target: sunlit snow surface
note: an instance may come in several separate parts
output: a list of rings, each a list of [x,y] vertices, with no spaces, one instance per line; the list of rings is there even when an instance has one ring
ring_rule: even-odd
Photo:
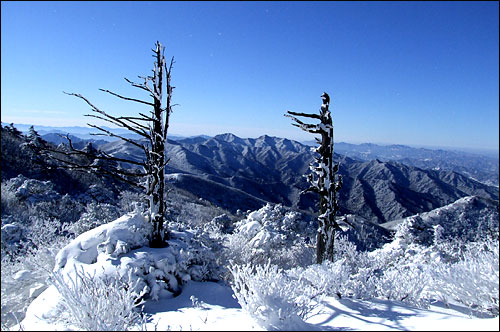
[[[429,309],[416,309],[400,302],[376,299],[370,300],[339,299],[327,297],[314,310],[306,321],[308,330],[494,330],[498,331],[499,317],[491,318],[481,318],[473,313],[468,308],[451,305],[447,307],[438,303],[431,305]],[[186,281],[179,296],[173,298],[172,293],[156,291],[158,300],[149,299],[144,304],[144,312],[149,315],[145,326],[137,326],[136,330],[146,329],[151,330],[264,330],[250,314],[244,311],[233,296],[231,287],[222,283],[193,281],[188,278],[182,278]],[[134,253],[141,252],[149,253],[151,260],[149,266],[161,272],[169,271],[169,265],[160,262],[179,261],[182,257],[173,249],[175,243],[182,245],[188,243],[179,234],[169,247],[162,249],[153,249],[145,247],[136,247],[145,244],[145,235],[146,221],[136,214],[129,214],[109,223],[82,234],[61,250],[56,260],[56,270],[61,270],[70,275],[75,265],[83,268],[87,271],[117,272],[129,265],[117,264],[122,260],[133,257]],[[13,330],[77,330],[75,326],[65,325],[56,319],[63,315],[60,295],[54,286],[50,286],[33,301],[27,310],[25,319],[18,325],[14,326]],[[165,261],[165,254],[178,255]],[[184,271],[186,275],[193,275],[193,271]],[[141,260],[137,259],[133,264],[138,265]],[[304,329],[303,325],[297,328]]]
[[[414,308],[392,301],[374,299],[369,301],[361,300],[327,298],[317,309],[314,316],[310,317],[306,322],[310,324],[310,330],[430,330],[457,330],[498,331],[499,318],[478,318],[470,315],[469,309],[452,306],[448,308],[438,305],[431,305],[430,310]],[[172,330],[263,330],[239,305],[233,297],[231,287],[212,282],[198,282],[190,281],[184,287],[180,296],[173,298],[146,302],[144,311],[152,315],[150,321],[146,324],[147,330]],[[26,317],[21,323],[23,330],[68,330],[72,327],[49,322],[60,314],[56,307],[60,297],[52,285],[30,305]]]

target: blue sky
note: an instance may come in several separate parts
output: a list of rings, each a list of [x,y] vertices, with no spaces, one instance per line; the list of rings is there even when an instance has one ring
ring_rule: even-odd
[[[104,88],[127,96],[147,98],[141,90],[131,87],[123,78],[133,79],[150,73],[153,63],[152,50],[157,39],[165,45],[167,58],[176,57],[172,77],[175,107],[171,120],[169,133],[183,135],[233,133],[242,137],[255,137],[265,134],[309,141],[314,137],[291,125],[291,121],[283,116],[286,110],[318,112],[321,102],[320,95],[326,90],[331,96],[336,141],[499,149],[499,2],[155,2],[17,2],[1,1],[1,122],[27,123],[56,126],[83,125],[91,119],[83,117],[91,111],[81,99],[65,95],[62,91],[81,93],[103,110],[113,115],[134,114],[144,110],[140,105],[120,100],[97,89]]]

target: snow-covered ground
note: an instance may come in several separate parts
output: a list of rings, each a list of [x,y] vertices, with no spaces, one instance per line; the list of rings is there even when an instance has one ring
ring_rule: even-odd
[[[499,331],[499,317],[491,318],[480,318],[473,316],[467,308],[452,305],[448,308],[438,304],[431,305],[429,309],[414,308],[399,302],[384,300],[370,300],[336,299],[329,297],[316,309],[315,315],[306,320],[312,330],[415,330],[444,331],[456,330]],[[173,298],[156,301],[147,301],[144,306],[144,311],[152,316],[146,324],[147,330],[224,330],[264,330],[249,314],[242,310],[237,301],[232,297],[233,293],[230,287],[219,283],[190,281],[185,286],[180,296]],[[60,298],[55,287],[51,286],[30,305],[26,317],[21,323],[23,330],[67,330],[68,327],[59,323],[49,323],[53,318],[58,316],[57,304]]]
[[[199,234],[186,230],[170,228],[169,245],[165,248],[149,248],[147,238],[151,225],[142,214],[134,212],[85,232],[72,241],[57,253],[51,285],[29,305],[25,318],[12,330],[92,330],[96,329],[167,330],[255,330],[276,329],[321,330],[461,330],[495,331],[499,329],[499,316],[492,317],[450,299],[447,303],[432,301],[426,309],[414,307],[410,304],[379,297],[368,299],[344,296],[338,298],[331,295],[339,291],[330,289],[346,282],[342,275],[354,270],[334,270],[343,267],[343,260],[330,265],[320,265],[288,270],[287,274],[271,264],[251,271],[254,264],[239,263],[240,268],[230,268],[234,278],[233,287],[222,281],[209,281],[217,278],[217,267],[211,249],[198,239]],[[277,240],[269,240],[256,243],[255,239],[274,239],[280,238],[278,230],[283,231],[282,240],[286,242],[284,234],[290,234],[299,221],[297,215],[269,205],[254,213],[235,225],[238,229],[233,238],[249,244],[240,252],[251,251],[255,244],[258,248],[248,259],[253,263],[267,243],[277,243]],[[392,293],[397,282],[408,282],[402,288],[411,286],[405,298],[415,296],[414,303],[418,302],[420,294],[413,290],[415,284],[425,280],[425,266],[411,266],[395,271],[408,276],[409,280],[384,275]],[[396,254],[403,246],[407,233],[401,227],[398,239],[367,256],[353,256],[354,260],[364,257],[368,260],[376,260],[375,254],[393,255],[386,262],[395,263]],[[482,292],[489,295],[499,285],[486,281],[466,281],[467,291],[479,293],[478,285],[489,288]],[[141,322],[138,315],[127,315],[133,311],[136,299],[143,299],[142,307],[145,319]],[[498,279],[498,256],[494,262],[485,261],[487,271]],[[410,265],[415,256],[424,265],[424,252],[412,251],[405,259]],[[293,248],[299,244],[295,239],[288,239]],[[339,271],[338,282],[331,273]],[[328,289],[330,294],[316,294]],[[230,248],[238,248],[230,243]]]

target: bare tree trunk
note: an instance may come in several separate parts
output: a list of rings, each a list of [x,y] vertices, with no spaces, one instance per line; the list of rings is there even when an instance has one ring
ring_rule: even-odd
[[[152,130],[150,135],[152,144],[150,156],[151,160],[151,177],[152,175],[151,188],[150,213],[154,228],[150,245],[152,247],[163,247],[164,239],[163,225],[165,217],[164,186],[164,176],[165,150],[163,119],[163,111],[161,107],[162,99],[163,77],[163,73],[165,62],[162,56],[161,44],[157,43],[155,70],[154,68],[155,79],[153,87],[154,91],[154,110],[152,122],[153,123]]]
[[[336,214],[338,210],[338,204],[336,194],[342,184],[340,175],[337,182],[335,174],[338,170],[338,164],[334,164],[333,159],[333,125],[329,105],[330,100],[328,94],[324,93],[322,96],[323,102],[321,109],[320,114],[299,113],[288,111],[286,116],[291,117],[297,124],[292,124],[308,132],[315,134],[321,134],[321,140],[316,139],[320,145],[316,150],[319,154],[315,164],[311,164],[310,168],[313,172],[309,175],[308,180],[312,186],[305,191],[312,191],[319,194],[319,212],[318,221],[319,225],[317,233],[317,264],[326,260],[333,261],[334,257],[334,244],[335,230],[340,228],[336,221]],[[302,122],[294,116],[301,116],[320,120],[320,123],[315,125]]]

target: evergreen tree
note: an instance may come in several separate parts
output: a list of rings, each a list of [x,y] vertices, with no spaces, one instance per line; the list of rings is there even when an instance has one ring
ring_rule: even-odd
[[[19,138],[23,135],[22,134],[17,128],[15,128],[13,123],[11,123],[7,126],[5,126],[5,129],[14,136]]]

